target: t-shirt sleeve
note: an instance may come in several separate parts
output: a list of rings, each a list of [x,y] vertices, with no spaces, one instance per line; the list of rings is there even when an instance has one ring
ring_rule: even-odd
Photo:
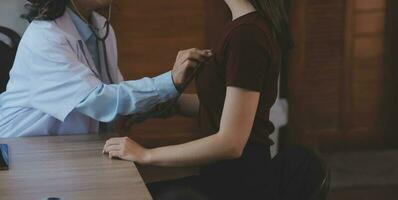
[[[246,89],[248,90],[261,92],[266,74],[270,64],[270,59],[267,41],[265,33],[258,28],[253,26],[246,25],[237,28],[232,31],[226,52],[226,82],[227,86],[231,86]]]

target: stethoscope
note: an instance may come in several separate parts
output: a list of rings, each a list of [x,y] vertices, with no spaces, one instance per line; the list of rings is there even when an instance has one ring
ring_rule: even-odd
[[[114,82],[110,73],[108,57],[106,45],[106,39],[108,38],[110,31],[111,14],[112,10],[112,0],[109,5],[108,10],[108,16],[104,26],[106,29],[105,35],[101,37],[102,36],[98,35],[94,28],[80,12],[75,3],[74,0],[70,0],[72,6],[77,15],[87,24],[95,37],[96,38],[97,46],[98,48],[98,43],[100,43],[103,51],[103,56],[106,72],[106,74],[109,80],[110,84],[116,83]],[[83,52],[83,56],[84,56],[87,63],[89,63],[88,60],[89,60],[86,53],[85,53],[83,41],[79,40],[78,42],[80,50]],[[90,66],[91,71],[101,80],[101,76],[94,71]],[[98,57],[101,62],[101,58],[98,50]]]

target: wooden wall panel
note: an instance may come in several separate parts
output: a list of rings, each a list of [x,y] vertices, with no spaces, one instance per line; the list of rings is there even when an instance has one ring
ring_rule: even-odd
[[[204,46],[204,6],[202,0],[179,0],[157,1],[125,0],[119,0],[114,2],[115,3],[112,22],[116,32],[118,40],[119,54],[119,65],[124,76],[128,80],[141,78],[145,76],[154,76],[172,69],[178,50],[186,49],[196,47],[200,48]],[[134,127],[131,131],[124,133],[132,136],[142,142],[151,146],[155,145],[180,142],[193,137],[185,133],[195,132],[197,128],[196,120],[181,118],[166,120],[152,120]],[[189,91],[194,91],[192,86]]]
[[[225,24],[232,19],[229,9],[223,0],[205,0],[205,19],[206,24],[205,25],[205,43],[208,48],[216,48],[215,46],[219,41],[222,36],[222,32]]]
[[[355,26],[356,32],[364,35],[381,33],[384,32],[385,26],[385,13],[381,11],[382,12],[364,13],[358,13],[356,17],[357,24],[356,22]]]
[[[303,69],[302,79],[303,95],[307,96],[309,100],[304,103],[305,107],[310,108],[306,124],[310,129],[325,130],[338,129],[340,126],[340,103],[341,95],[340,86],[342,77],[341,72],[342,64],[344,60],[343,51],[344,9],[344,1],[341,0],[325,2],[314,0],[308,2],[307,12],[306,43],[305,43],[307,50],[306,54],[307,60]],[[332,85],[335,87],[330,87]]]
[[[319,144],[320,138],[335,138],[342,137],[342,116],[344,99],[343,95],[344,83],[344,64],[345,60],[344,49],[345,11],[346,5],[344,0],[329,1],[307,0],[305,1],[292,1],[291,24],[296,46],[292,53],[289,72],[289,92],[290,116],[289,133],[293,143],[304,143],[315,146]]]
[[[353,52],[353,57],[348,57],[351,61],[352,65],[349,69],[351,74],[351,92],[352,118],[351,125],[352,129],[347,130],[349,136],[355,138],[360,137],[363,139],[367,138],[369,143],[375,142],[381,142],[383,135],[383,130],[381,122],[382,113],[383,86],[382,82],[383,73],[385,66],[383,62],[385,51],[385,5],[385,0],[370,0],[362,1],[356,0],[355,7],[352,11],[352,17],[356,25],[353,27],[347,27],[347,32],[350,33],[353,40],[353,45],[351,48]]]
[[[385,39],[386,49],[385,62],[387,67],[385,68],[383,76],[384,89],[383,110],[383,126],[386,130],[385,135],[385,141],[389,144],[395,147],[398,147],[398,136],[397,132],[398,126],[397,120],[398,112],[398,49],[398,25],[398,1],[394,0],[387,0],[386,7],[387,14],[386,17],[386,41]]]
[[[113,22],[118,38],[120,61],[120,67],[126,78],[139,78],[143,76],[156,75],[172,68],[178,50],[196,47],[203,47],[204,35],[204,17],[203,4],[201,0],[192,0],[188,1],[182,0],[154,1],[124,0],[115,1],[116,6],[113,18]]]
[[[364,11],[368,12],[369,11],[384,11],[385,9],[386,1],[384,0],[347,0],[350,1],[354,1],[355,3],[355,11],[359,12]]]
[[[292,6],[294,10],[292,17],[292,25],[297,47],[293,53],[289,74],[291,99],[290,132],[292,141],[308,144],[327,150],[337,150],[357,148],[377,148],[384,147],[384,129],[382,119],[384,112],[382,104],[385,102],[383,77],[386,66],[384,62],[385,53],[385,19],[386,11],[385,0],[341,0],[331,1],[308,0],[304,1],[292,1]]]

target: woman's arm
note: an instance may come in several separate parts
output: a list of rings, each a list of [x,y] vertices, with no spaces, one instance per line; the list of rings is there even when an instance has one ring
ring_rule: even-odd
[[[114,138],[107,141],[104,148],[104,152],[109,154],[110,157],[118,157],[123,159],[137,162],[141,164],[161,166],[188,166],[205,164],[219,160],[232,159],[240,157],[248,140],[254,120],[260,96],[259,92],[255,92],[234,87],[228,87],[219,132],[213,135],[187,143],[178,145],[162,147],[153,149],[146,149],[142,147],[134,141],[128,138]]]
[[[180,114],[187,117],[197,117],[199,112],[199,105],[200,103],[197,94],[183,94],[179,99],[178,101],[179,113]]]

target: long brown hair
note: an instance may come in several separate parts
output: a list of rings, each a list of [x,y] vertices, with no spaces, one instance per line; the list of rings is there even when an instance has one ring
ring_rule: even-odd
[[[288,21],[288,16],[286,12],[286,8],[284,2],[286,0],[249,0],[251,4],[255,7],[258,12],[265,17],[274,31],[277,38],[282,48],[283,53],[285,53],[293,47],[293,42],[289,28]]]
[[[25,6],[28,12],[20,17],[27,19],[30,22],[34,20],[54,20],[62,16],[64,13],[66,9],[69,0],[28,0]]]

